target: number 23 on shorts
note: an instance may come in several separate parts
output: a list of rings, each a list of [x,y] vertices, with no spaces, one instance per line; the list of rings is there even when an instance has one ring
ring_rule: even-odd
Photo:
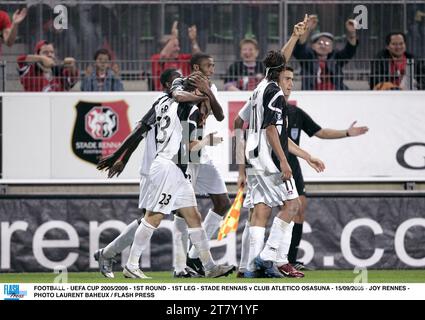
[[[168,205],[170,200],[172,196],[172,195],[164,193],[162,193],[161,196],[161,201],[160,199],[159,204],[164,205]]]

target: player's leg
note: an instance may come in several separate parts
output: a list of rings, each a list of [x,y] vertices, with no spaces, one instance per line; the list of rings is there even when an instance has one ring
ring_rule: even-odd
[[[287,255],[289,248],[290,240],[292,236],[292,226],[291,222],[293,218],[298,211],[299,206],[298,195],[295,185],[295,181],[292,179],[282,183],[279,176],[259,177],[258,179],[263,186],[266,199],[270,199],[268,204],[272,207],[279,205],[280,209],[272,224],[269,236],[263,250],[255,259],[255,264],[258,269],[263,270],[268,277],[283,277],[283,273],[279,272],[278,257],[278,252],[285,240],[288,241],[287,249],[283,254]]]
[[[302,236],[304,217],[307,204],[307,199],[305,193],[305,185],[302,173],[300,168],[294,172],[294,178],[299,196],[300,202],[300,206],[299,210],[297,214],[294,218],[294,225],[291,243],[288,255],[289,262],[297,269],[304,269],[303,264],[297,261],[298,249]]]
[[[208,277],[214,278],[222,276],[226,276],[232,272],[235,266],[219,265],[215,264],[210,251],[209,242],[205,231],[202,226],[201,221],[201,216],[199,212],[196,207],[186,207],[178,209],[180,213],[184,218],[188,226],[189,237],[193,245],[199,253],[199,257],[205,270],[205,276]]]
[[[237,277],[243,278],[244,274],[247,270],[249,255],[250,241],[250,234],[249,232],[251,216],[253,211],[253,207],[252,209],[249,209],[249,213],[246,221],[245,224],[244,230],[242,234],[241,245],[241,254]]]
[[[251,197],[252,182],[249,174],[248,176],[247,183],[247,189],[243,205],[244,208],[248,208],[249,212],[245,225],[244,230],[242,235],[241,248],[241,255],[237,277],[243,278],[244,274],[247,270],[248,261],[249,257],[250,238],[249,233],[250,223],[254,207]]]
[[[204,220],[203,225],[207,235],[208,239],[212,238],[219,228],[223,218],[231,206],[224,180],[218,170],[212,162],[205,164],[200,164],[190,165],[190,169],[192,173],[192,182],[195,187],[194,187],[197,194],[208,194],[213,203],[213,208],[209,210]],[[188,265],[194,269],[199,267],[199,254],[194,246],[192,247],[188,255]]]
[[[298,205],[298,200],[291,200],[284,203],[286,204],[280,208],[281,209],[273,221],[268,239],[262,251],[255,257],[255,266],[266,274],[267,277],[283,277],[278,269],[279,265],[277,265],[279,248],[287,235],[292,233],[291,222],[293,216],[296,212]]]
[[[156,158],[152,164],[150,169],[149,176],[148,196],[146,206],[147,211],[138,228],[135,234],[134,240],[129,257],[123,272],[126,277],[137,278],[145,277],[139,267],[139,261],[142,253],[150,241],[153,233],[159,225],[164,216],[171,214],[175,204],[180,184],[185,181],[185,177],[179,168],[170,160],[160,158]]]
[[[249,232],[249,243],[248,258],[246,270],[243,277],[250,278],[263,276],[256,272],[257,268],[255,264],[255,260],[262,250],[264,246],[264,241],[266,226],[271,214],[272,208],[264,203],[256,203],[252,214],[250,223]]]
[[[173,264],[174,270],[173,275],[177,278],[184,278],[195,277],[197,278],[204,275],[200,272],[203,271],[202,262],[200,270],[194,270],[187,266],[186,262],[187,258],[188,242],[189,239],[188,226],[185,220],[178,211],[174,214],[173,229]]]
[[[306,268],[302,263],[297,261],[297,257],[298,253],[299,245],[302,238],[303,226],[305,219],[305,212],[307,205],[307,199],[305,195],[300,195],[300,208],[298,214],[294,218],[294,226],[292,235],[292,239],[288,256],[289,262],[294,265],[295,268],[301,270]]]
[[[104,248],[96,251],[94,255],[95,260],[98,261],[99,265],[100,272],[107,278],[114,278],[113,269],[113,265],[115,262],[114,257],[125,249],[130,246],[133,241],[135,233],[137,229],[140,224],[141,218],[136,220],[135,220],[126,227],[120,234],[117,238],[116,238]],[[141,176],[140,182],[139,203],[139,207],[142,211],[142,217],[146,211],[145,209],[147,200],[148,192],[148,177]]]
[[[139,226],[136,231],[133,244],[131,248],[129,258],[124,268],[123,273],[125,277],[132,278],[147,278],[140,269],[139,265],[139,261],[143,251],[147,247],[154,232],[157,228],[164,217],[164,213],[157,212],[147,211]]]
[[[120,234],[117,238],[116,238],[104,248],[97,250],[94,254],[94,259],[98,262],[100,271],[105,277],[110,278],[114,278],[113,268],[113,264],[116,262],[114,258],[116,255],[120,253],[132,243],[134,238],[135,233],[140,223],[141,219],[137,219],[128,225]]]

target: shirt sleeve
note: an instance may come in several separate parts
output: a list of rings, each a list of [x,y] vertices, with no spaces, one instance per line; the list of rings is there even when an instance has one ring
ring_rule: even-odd
[[[190,142],[198,140],[198,133],[197,135],[198,124],[200,117],[201,116],[199,110],[196,106],[194,106],[191,111],[189,115],[188,121],[189,127],[189,140]]]
[[[264,113],[263,122],[261,128],[264,129],[271,125],[276,125],[279,120],[280,122],[283,118],[283,109],[285,106],[285,102],[284,98],[283,93],[280,89],[275,83],[270,83],[266,88],[263,97],[263,103]]]
[[[147,126],[152,127],[156,122],[156,114],[155,107],[162,101],[167,97],[167,95],[163,95],[157,99],[149,110],[143,117],[140,121],[143,124]]]
[[[18,71],[20,76],[21,76],[28,71],[28,70],[30,66],[31,65],[26,62],[27,55],[21,55],[17,57]]]
[[[251,99],[251,97],[239,111],[238,115],[244,122],[248,122],[250,119],[250,115],[252,107]]]
[[[298,113],[299,111],[302,120],[301,123],[301,129],[308,134],[309,137],[311,137],[316,134],[316,133],[322,129],[306,112],[299,108],[298,109]]]
[[[182,91],[184,90],[184,79],[186,78],[179,77],[181,78],[176,78],[173,82],[170,89],[170,93],[172,94],[173,92]]]

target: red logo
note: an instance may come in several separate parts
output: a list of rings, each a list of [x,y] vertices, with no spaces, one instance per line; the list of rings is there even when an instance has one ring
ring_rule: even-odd
[[[86,114],[85,119],[85,129],[88,134],[95,139],[102,139],[100,140],[111,138],[118,130],[118,119],[117,115],[114,110],[107,106],[103,107],[94,107]]]

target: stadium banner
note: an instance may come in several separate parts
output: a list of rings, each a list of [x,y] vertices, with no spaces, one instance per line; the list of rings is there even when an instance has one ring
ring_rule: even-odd
[[[148,110],[157,96],[158,92],[128,93],[49,93],[41,94],[3,93],[3,180],[61,181],[84,180],[105,182],[106,175],[94,169],[98,158],[109,154],[118,148],[122,140]],[[367,134],[353,138],[321,141],[317,138],[308,138],[304,133],[300,145],[326,163],[326,171],[318,175],[301,160],[306,181],[425,181],[425,110],[423,106],[425,95],[424,91],[396,92],[299,92],[292,93],[291,101],[308,112],[315,121],[324,128],[347,129],[353,121],[357,120],[359,125],[367,125],[370,129]],[[232,131],[234,118],[249,96],[250,92],[220,92],[218,96],[227,118],[220,123],[209,117],[206,132],[215,132],[224,137],[224,142],[216,147],[207,147],[210,156],[216,163],[227,182],[236,182],[237,176],[236,166],[232,162]],[[142,142],[119,179],[137,183],[138,169],[144,144]]]
[[[378,194],[374,196],[350,194],[346,195],[336,194],[332,195],[314,194],[310,195],[304,228],[304,236],[300,246],[299,260],[315,269],[412,269],[425,267],[425,256],[423,244],[425,240],[425,198],[423,193],[388,194]],[[0,197],[0,272],[34,272],[38,271],[51,272],[56,269],[64,268],[69,271],[95,271],[98,266],[92,255],[99,247],[103,247],[116,237],[127,224],[140,217],[137,196],[133,195],[97,196],[70,195],[66,196],[5,196]],[[141,260],[142,270],[162,271],[172,270],[172,221],[167,219],[163,221],[153,237]],[[218,263],[238,264],[240,256],[241,238],[248,212],[243,208],[237,233],[232,232],[221,241],[215,240],[210,241],[213,255]],[[211,206],[210,199],[199,197],[198,206],[201,213],[206,214]],[[129,250],[125,250],[121,261],[126,262]],[[119,256],[116,271],[121,270]]]

